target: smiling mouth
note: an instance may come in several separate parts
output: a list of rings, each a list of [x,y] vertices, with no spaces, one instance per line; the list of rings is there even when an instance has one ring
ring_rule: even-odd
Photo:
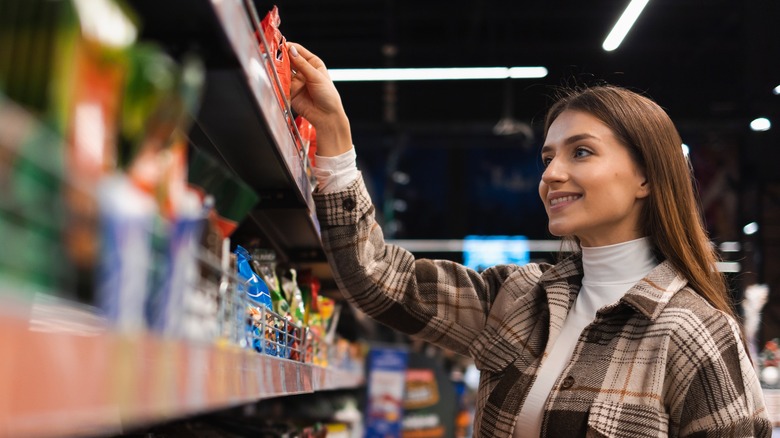
[[[569,196],[561,197],[550,200],[550,206],[554,206],[560,203],[569,202],[581,198],[581,195],[571,195]]]

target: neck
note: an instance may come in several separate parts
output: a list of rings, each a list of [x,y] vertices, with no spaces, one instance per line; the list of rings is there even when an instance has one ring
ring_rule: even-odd
[[[648,237],[638,239],[611,245],[596,247],[582,247],[582,259],[584,276],[583,283],[597,284],[624,283],[635,283],[641,279],[658,264],[654,254],[652,246]]]

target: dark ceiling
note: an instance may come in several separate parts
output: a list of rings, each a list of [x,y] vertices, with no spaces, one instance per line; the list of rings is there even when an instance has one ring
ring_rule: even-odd
[[[549,68],[548,78],[537,80],[397,82],[394,108],[396,120],[401,124],[494,122],[507,113],[521,120],[540,120],[553,86],[605,82],[626,86],[644,92],[664,106],[678,124],[727,126],[743,129],[752,117],[776,111],[780,97],[772,95],[772,88],[780,83],[780,2],[773,0],[651,0],[621,46],[615,52],[605,52],[600,45],[629,1],[601,0],[569,2],[551,0],[485,1],[306,0],[291,2],[277,2],[282,20],[281,29],[287,38],[307,46],[333,68],[377,67],[506,66],[541,65]],[[359,126],[383,122],[387,100],[386,86],[379,83],[338,83],[351,120]],[[255,0],[261,16],[275,3]]]

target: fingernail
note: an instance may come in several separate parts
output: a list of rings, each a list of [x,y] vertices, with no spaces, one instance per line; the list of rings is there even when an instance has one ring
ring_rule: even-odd
[[[296,47],[291,45],[290,48],[290,52],[293,57],[295,57],[299,56],[298,52],[296,48]]]

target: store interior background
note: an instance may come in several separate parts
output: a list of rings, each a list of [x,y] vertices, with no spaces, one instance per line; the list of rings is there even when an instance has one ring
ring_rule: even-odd
[[[557,87],[607,83],[628,87],[657,101],[671,116],[688,148],[712,242],[740,242],[741,252],[723,254],[725,260],[740,262],[740,273],[729,274],[737,301],[747,284],[764,283],[771,289],[760,331],[766,340],[780,336],[780,140],[780,96],[772,90],[780,84],[780,29],[776,22],[780,9],[778,2],[755,0],[745,1],[651,0],[618,49],[607,53],[601,44],[628,2],[605,0],[585,2],[545,1],[433,1],[429,2],[340,0],[324,2],[313,0],[281,5],[282,27],[288,40],[301,43],[323,59],[329,68],[544,66],[550,73],[543,79],[369,82],[342,82],[336,83],[351,121],[359,165],[369,182],[387,237],[401,239],[461,239],[467,235],[523,235],[531,239],[550,239],[545,214],[537,194],[544,113]],[[775,125],[766,132],[753,132],[748,124],[757,117],[766,117]],[[753,221],[759,224],[759,232],[747,236],[742,228]],[[421,256],[457,258],[460,254],[432,253]],[[272,3],[256,2],[261,10]]]
[[[648,95],[668,111],[687,146],[712,244],[737,243],[721,256],[740,268],[728,274],[737,311],[747,286],[765,283],[770,291],[758,331],[758,344],[780,337],[780,81],[780,3],[775,0],[651,0],[618,49],[607,53],[601,44],[629,1],[599,0],[580,2],[552,0],[500,1],[303,0],[289,1],[246,0],[261,14],[278,6],[283,36],[308,48],[333,68],[544,66],[549,74],[541,79],[367,82],[340,82],[336,84],[350,119],[359,165],[369,188],[386,238],[392,242],[434,242],[429,250],[415,250],[417,256],[463,261],[462,252],[444,249],[448,242],[458,242],[469,236],[521,236],[534,241],[554,241],[547,229],[546,215],[537,190],[542,168],[539,156],[544,114],[559,87],[616,84]],[[243,80],[246,75],[224,39],[215,37],[212,6],[229,0],[126,0],[144,18],[138,38],[160,39],[173,58],[194,50],[215,70],[223,68]],[[180,436],[185,430],[204,437],[209,430],[192,428],[217,425],[240,436],[261,433],[251,425],[298,415],[320,419],[332,414],[335,399],[355,399],[366,396],[362,387],[300,394],[293,391],[220,412],[206,422],[157,410],[155,419],[171,420],[170,424],[140,424],[122,431],[127,436]],[[469,360],[416,342],[366,318],[362,313],[344,304],[337,334],[351,341],[408,346],[421,361],[432,357],[458,372],[469,367]],[[234,243],[257,234],[259,225],[248,219],[236,231]],[[332,278],[322,278],[324,296],[343,299]],[[752,131],[749,122],[763,116],[774,124],[768,131]],[[555,262],[556,251],[532,251],[531,260]],[[210,148],[199,143],[198,126],[191,132],[191,148]],[[235,117],[260,126],[257,112]],[[242,171],[262,169],[265,163],[247,163]],[[757,232],[747,233],[750,223],[757,224]],[[220,355],[227,370],[234,364]],[[253,183],[263,179],[262,171],[257,171]],[[0,438],[5,418],[0,410]],[[442,398],[456,399],[442,389]],[[249,95],[242,103],[256,104]]]

